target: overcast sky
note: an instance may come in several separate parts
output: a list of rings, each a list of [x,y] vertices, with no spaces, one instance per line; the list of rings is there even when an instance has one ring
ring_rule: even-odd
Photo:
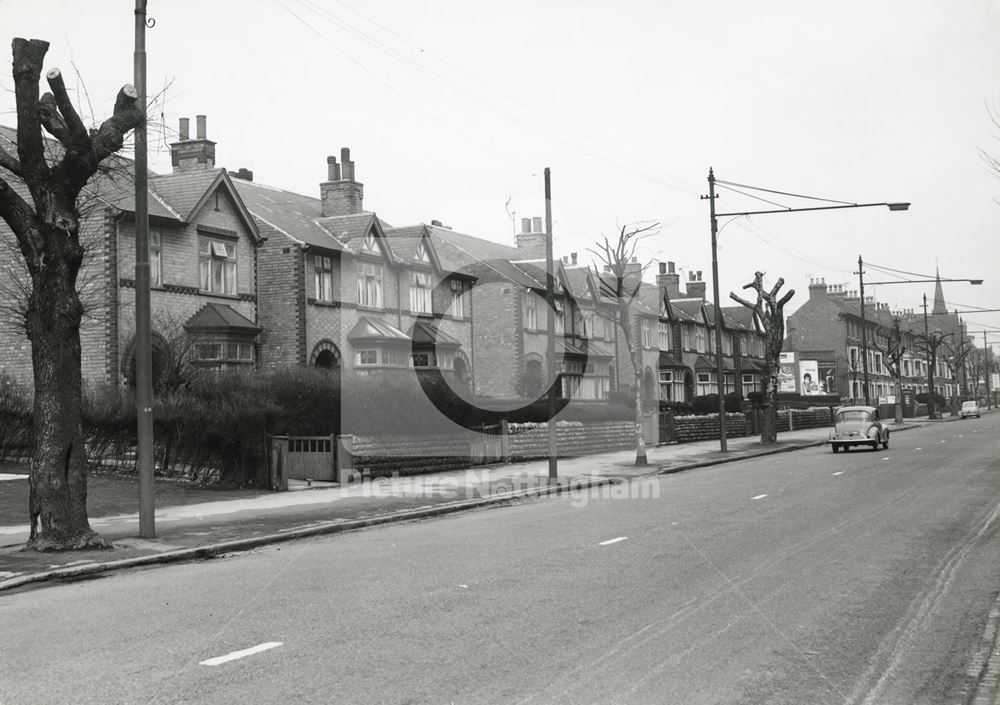
[[[1000,2],[993,0],[844,0],[837,2],[704,0],[599,2],[593,1],[347,0],[149,0],[148,85],[152,97],[151,166],[169,172],[169,148],[181,116],[205,115],[219,166],[251,168],[259,182],[318,197],[327,157],[348,145],[365,189],[365,207],[395,226],[440,220],[458,230],[513,245],[512,217],[544,216],[542,169],[551,167],[556,254],[579,253],[628,222],[659,221],[663,230],[645,242],[646,257],[675,261],[684,273],[699,270],[710,280],[711,256],[706,178],[710,165],[721,180],[851,202],[912,201],[910,212],[892,213],[883,208],[755,216],[722,224],[719,254],[721,296],[740,289],[758,269],[798,290],[787,311],[805,302],[811,276],[857,289],[857,258],[919,275],[986,279],[986,285],[944,284],[950,308],[1000,308],[1000,180],[985,166],[981,149],[1000,157],[1000,128],[991,122],[990,108],[1000,111]],[[133,1],[0,0],[0,25],[7,35],[47,39],[51,44],[46,66],[62,68],[88,120],[107,117],[119,86],[132,80]],[[918,308],[933,285],[909,284],[868,289],[894,308]],[[0,122],[15,124],[12,85],[8,63],[0,75]],[[722,190],[719,211],[758,210],[768,204]],[[999,312],[968,315],[971,330],[994,329],[990,339],[1000,344]],[[760,194],[785,206],[816,205],[798,199]],[[895,278],[867,268],[867,282]]]

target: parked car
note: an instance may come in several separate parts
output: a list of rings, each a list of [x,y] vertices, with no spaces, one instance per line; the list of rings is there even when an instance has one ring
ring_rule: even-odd
[[[981,411],[977,401],[973,400],[963,402],[960,412],[960,417],[963,419],[973,416],[977,418],[981,418]]]
[[[880,419],[878,409],[870,406],[845,406],[836,410],[834,420],[834,427],[831,431],[827,441],[832,447],[834,453],[839,452],[841,448],[848,450],[851,446],[862,445],[870,446],[871,450],[876,450],[880,443],[886,450],[889,446],[889,429],[883,425]]]

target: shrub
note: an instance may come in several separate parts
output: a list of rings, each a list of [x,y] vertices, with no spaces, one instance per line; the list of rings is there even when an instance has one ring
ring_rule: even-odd
[[[946,408],[947,404],[943,396],[935,391],[934,398],[935,409],[942,409]],[[929,396],[927,392],[920,392],[915,397],[916,402],[920,404],[928,404]]]
[[[719,396],[716,394],[708,394],[710,395],[696,396],[691,401],[691,406],[695,414],[701,414],[718,413],[719,409]],[[734,392],[726,394],[725,401],[727,412],[732,411],[736,411],[741,408],[742,396]]]

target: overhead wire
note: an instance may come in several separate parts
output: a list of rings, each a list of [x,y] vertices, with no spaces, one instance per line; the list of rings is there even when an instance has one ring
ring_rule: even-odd
[[[753,186],[724,180],[716,179],[715,182],[718,185],[734,186],[764,192],[787,196],[833,203],[844,205],[857,205],[853,202],[851,202],[805,195]]]

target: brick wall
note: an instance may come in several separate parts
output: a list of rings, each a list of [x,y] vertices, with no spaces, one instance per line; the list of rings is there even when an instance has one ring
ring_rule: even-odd
[[[258,269],[259,325],[262,329],[259,362],[261,369],[268,370],[280,369],[303,363],[302,339],[304,335],[305,301],[303,289],[303,281],[301,245],[292,241],[280,232],[257,220],[262,236],[267,238],[258,251]]]
[[[678,442],[689,442],[714,439],[720,439],[720,427],[718,414],[701,416],[676,416],[674,422]],[[741,413],[726,413],[726,420],[727,437],[741,437],[749,435],[750,427],[745,416]]]
[[[832,413],[830,408],[811,408],[800,410],[801,409],[779,410],[777,424],[779,432],[789,430],[789,414],[791,414],[793,430],[828,427],[832,424]]]
[[[557,446],[559,457],[573,457],[634,448],[636,443],[635,423],[626,421],[598,423],[557,422]],[[521,461],[548,457],[548,430],[545,424],[512,424],[509,440],[510,456],[512,461]]]
[[[508,398],[515,396],[515,382],[521,371],[520,347],[521,327],[517,286],[507,283],[492,282],[479,284],[473,290],[471,296],[475,312],[474,329],[474,367],[475,393],[480,396]]]

